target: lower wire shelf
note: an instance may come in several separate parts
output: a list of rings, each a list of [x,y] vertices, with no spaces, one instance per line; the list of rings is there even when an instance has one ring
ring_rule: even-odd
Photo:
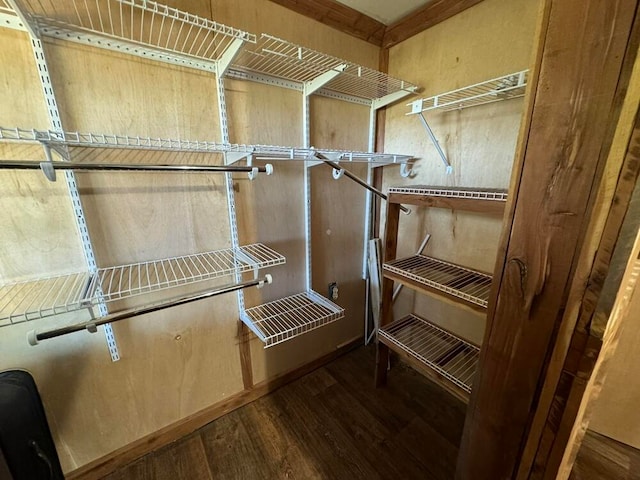
[[[384,263],[383,268],[386,277],[404,284],[416,290],[443,294],[469,306],[483,310],[487,308],[492,279],[491,275],[431,257],[423,255],[415,255],[410,257],[394,260]]]
[[[304,292],[273,301],[250,308],[241,313],[241,319],[264,343],[266,348],[273,346],[340,319],[344,317],[344,309],[313,291]]]
[[[441,385],[451,393],[465,402],[468,402],[478,362],[479,352],[479,347],[464,340],[422,318],[412,314],[380,328],[378,332],[378,339],[392,350],[409,360],[411,364],[415,366],[428,377]]]
[[[86,272],[8,284],[0,286],[0,327],[91,307],[100,303],[124,299],[143,294],[227,276],[236,272],[243,273],[286,263],[284,256],[262,244],[253,244],[234,248],[229,248],[220,250],[99,269],[93,274]]]

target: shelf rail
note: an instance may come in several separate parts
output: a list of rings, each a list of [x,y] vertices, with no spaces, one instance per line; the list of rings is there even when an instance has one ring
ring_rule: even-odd
[[[226,173],[233,173],[246,172],[252,181],[259,171],[270,175],[274,172],[271,163],[264,166],[230,166],[208,165],[156,165],[134,164],[104,164],[46,161],[48,162],[24,161],[0,161],[0,169],[20,169],[18,170],[40,169],[51,182],[56,180],[56,170],[89,171],[127,171],[180,172],[187,173],[191,172]]]
[[[256,279],[224,286],[170,299],[145,306],[125,310],[107,315],[98,319],[80,323],[60,328],[39,332],[35,330],[28,332],[27,337],[28,343],[33,346],[37,345],[41,341],[66,335],[76,332],[86,330],[94,334],[97,330],[97,327],[105,324],[112,323],[169,308],[224,294],[247,288],[253,286],[260,288],[264,285],[272,283],[272,277],[268,273],[263,279]]]
[[[343,168],[337,163],[333,161],[327,159],[323,155],[318,155],[318,158],[322,159],[324,163],[328,165],[333,168],[335,172],[340,172],[333,177],[336,179],[343,175],[352,180],[385,201],[388,200],[388,196],[381,191],[370,185],[349,171]],[[411,210],[407,207],[403,205],[400,205],[400,209],[407,215],[411,213]]]

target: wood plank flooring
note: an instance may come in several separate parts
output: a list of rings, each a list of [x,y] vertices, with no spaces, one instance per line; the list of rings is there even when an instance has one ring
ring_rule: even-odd
[[[466,407],[463,403],[406,366],[394,365],[385,388],[375,390],[373,379],[375,349],[362,347],[276,391],[211,423],[181,440],[148,455],[107,476],[106,480],[312,479],[338,479],[453,480],[459,441],[461,437]],[[640,451],[588,431],[570,480],[640,480]]]
[[[591,431],[587,431],[569,480],[640,480],[640,451],[634,448]]]
[[[106,477],[110,480],[184,479],[350,479],[405,479],[448,480],[453,478],[456,456],[464,421],[465,405],[409,368],[402,365],[395,366],[390,373],[387,387],[375,390],[373,379],[375,349],[359,348],[302,378],[268,395],[217,420],[179,441],[144,457]]]

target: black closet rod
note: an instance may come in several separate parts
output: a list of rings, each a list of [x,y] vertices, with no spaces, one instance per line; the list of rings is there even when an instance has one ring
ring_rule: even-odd
[[[192,294],[173,298],[146,306],[134,308],[111,314],[89,321],[43,332],[31,331],[27,333],[27,339],[30,345],[35,346],[41,341],[61,336],[80,331],[85,330],[95,333],[98,326],[138,316],[149,313],[215,296],[228,293],[253,286],[261,287],[265,284],[272,284],[272,276],[268,274],[262,279],[256,279],[224,286],[214,289],[210,289]]]
[[[134,164],[112,164],[60,162],[10,161],[0,161],[0,168],[9,169],[40,169],[49,168],[64,170],[113,170],[136,171],[175,171],[208,172],[262,172],[270,173],[271,165],[259,166],[230,166],[208,165],[156,165]]]
[[[319,156],[326,164],[330,166],[334,169],[338,171],[343,171],[345,176],[349,178],[373,193],[386,201],[389,198],[384,193],[372,186],[367,183],[349,171],[343,168],[338,164],[323,157],[324,156]],[[412,210],[400,204],[400,209],[406,214],[410,214]]]

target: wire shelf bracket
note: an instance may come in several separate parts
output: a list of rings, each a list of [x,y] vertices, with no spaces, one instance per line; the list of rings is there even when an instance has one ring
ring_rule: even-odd
[[[344,309],[311,290],[307,291],[250,308],[241,314],[241,319],[256,335],[264,343],[266,348],[279,344],[338,320],[344,317]]]

